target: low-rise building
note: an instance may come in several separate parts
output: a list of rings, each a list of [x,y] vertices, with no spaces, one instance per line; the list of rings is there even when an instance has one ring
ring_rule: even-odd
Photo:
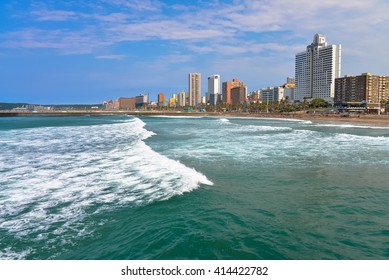
[[[134,110],[136,107],[136,99],[133,97],[129,98],[121,97],[116,100],[115,99],[114,105],[114,109],[123,110]]]

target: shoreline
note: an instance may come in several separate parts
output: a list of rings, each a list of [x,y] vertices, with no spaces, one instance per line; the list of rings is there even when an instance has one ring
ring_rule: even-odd
[[[97,116],[124,115],[141,116],[208,116],[231,117],[269,118],[284,119],[297,119],[315,121],[330,121],[351,123],[385,124],[389,126],[389,115],[371,115],[359,114],[341,115],[319,114],[310,114],[303,112],[281,113],[241,113],[225,112],[227,113],[219,112],[188,112],[166,111],[69,111],[65,112],[61,111],[57,112],[0,112],[0,117],[16,117],[20,116],[24,117],[33,116],[45,116],[49,117],[62,116],[86,116],[84,115]]]

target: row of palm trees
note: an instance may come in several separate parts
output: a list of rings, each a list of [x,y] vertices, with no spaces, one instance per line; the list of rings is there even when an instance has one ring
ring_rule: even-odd
[[[284,100],[277,102],[264,102],[260,103],[258,102],[254,102],[239,104],[217,104],[216,106],[208,105],[203,107],[206,111],[227,112],[236,112],[259,113],[273,113],[303,111],[307,110],[310,108],[321,108],[328,107],[329,104],[323,99],[321,101],[309,102],[305,100],[299,103],[289,103],[288,100]]]
[[[194,111],[198,111],[199,110],[209,112],[236,112],[259,113],[284,113],[301,111],[314,110],[325,110],[326,108],[330,108],[334,105],[330,103],[321,98],[317,98],[310,100],[312,101],[303,100],[303,102],[290,103],[287,97],[286,99],[280,101],[268,102],[250,102],[239,104],[231,104],[221,103],[214,105],[203,105],[195,107],[190,109]],[[166,110],[188,110],[188,107],[178,107],[174,108],[162,107],[159,109]],[[381,100],[381,107],[388,109],[385,111],[389,111],[389,101]]]

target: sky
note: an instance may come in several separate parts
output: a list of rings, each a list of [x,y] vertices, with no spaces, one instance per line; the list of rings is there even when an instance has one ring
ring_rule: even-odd
[[[264,87],[282,85],[288,76],[294,76],[294,61],[296,53],[304,51],[316,33],[326,34],[328,44],[342,44],[342,74],[357,75],[367,72],[379,75],[389,75],[389,0],[328,0],[324,1],[302,0],[234,0],[226,1],[122,0],[55,0],[11,1],[2,0],[0,4],[0,102],[24,102],[36,104],[82,104],[100,103],[106,100],[135,96],[141,93],[149,93],[152,100],[157,101],[157,93],[164,92],[167,98],[174,93],[188,90],[188,73],[200,72],[202,76],[202,93],[207,92],[207,77],[219,73],[222,82],[237,78],[247,84],[249,92]]]

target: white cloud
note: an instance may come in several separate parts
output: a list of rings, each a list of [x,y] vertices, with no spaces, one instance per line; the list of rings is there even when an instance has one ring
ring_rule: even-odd
[[[128,8],[139,11],[145,11],[152,12],[159,11],[163,4],[162,2],[154,0],[104,0],[103,2],[113,5],[115,5]]]
[[[31,14],[36,21],[60,21],[64,23],[63,27],[55,30],[29,27],[3,35],[2,47],[35,48],[47,48],[54,49],[63,54],[104,53],[104,48],[128,42],[151,40],[165,40],[167,44],[179,42],[183,52],[187,51],[197,54],[218,53],[222,55],[258,55],[265,56],[271,53],[288,56],[304,49],[311,41],[315,33],[320,32],[327,35],[329,43],[343,43],[344,50],[348,50],[350,56],[363,54],[369,47],[374,53],[385,55],[383,46],[388,45],[389,41],[386,35],[389,31],[389,3],[384,0],[346,0],[342,1],[334,0],[323,1],[297,0],[292,2],[285,0],[236,0],[231,4],[224,1],[182,3],[169,6],[161,1],[147,0],[100,0],[89,12],[73,9],[68,4],[65,10],[54,9],[50,10],[47,5],[35,5]],[[66,21],[77,20],[77,26],[67,27]],[[379,64],[384,65],[382,59]]]
[[[77,13],[72,11],[52,10],[35,10],[30,13],[34,16],[35,16],[38,21],[68,21],[68,20],[77,18]]]
[[[121,55],[112,54],[108,55],[102,55],[96,56],[96,59],[101,59],[116,60],[121,60],[127,57],[126,55]]]

